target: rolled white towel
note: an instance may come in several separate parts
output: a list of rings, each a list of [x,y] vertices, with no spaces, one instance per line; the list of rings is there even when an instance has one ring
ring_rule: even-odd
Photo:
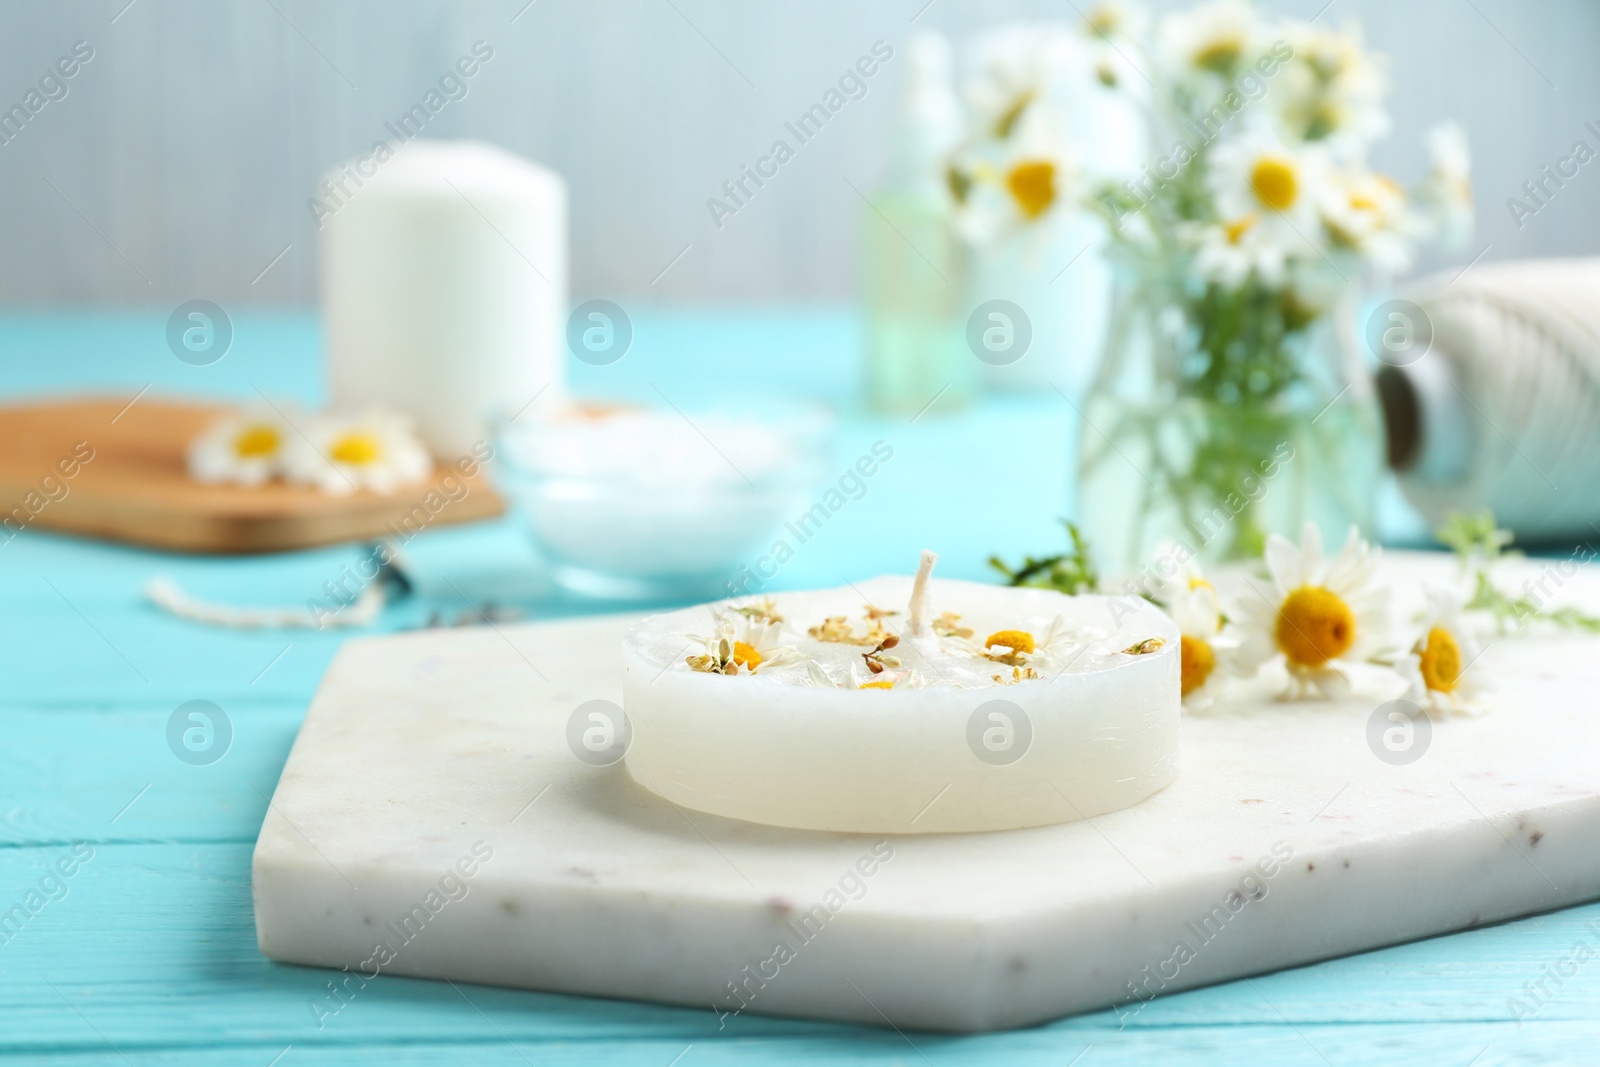
[[[1390,457],[1405,495],[1435,526],[1450,512],[1492,508],[1500,522],[1525,541],[1568,540],[1595,535],[1600,523],[1600,257],[1482,264],[1456,279],[1441,275],[1418,284],[1410,296],[1432,322],[1432,345],[1423,356],[1402,366],[1382,368],[1379,381],[1390,433]]]

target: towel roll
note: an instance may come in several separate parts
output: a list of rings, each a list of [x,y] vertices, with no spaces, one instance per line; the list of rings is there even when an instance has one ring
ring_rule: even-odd
[[[1492,508],[1501,524],[1529,542],[1569,541],[1599,536],[1600,521],[1600,258],[1519,261],[1478,266],[1453,279],[1442,275],[1419,284],[1409,296],[1424,315],[1417,328],[1431,331],[1431,344],[1419,345],[1379,371],[1378,385],[1389,433],[1389,457],[1405,495],[1435,527],[1450,512]]]

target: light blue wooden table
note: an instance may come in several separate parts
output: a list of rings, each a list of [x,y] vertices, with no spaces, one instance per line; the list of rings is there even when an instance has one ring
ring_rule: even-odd
[[[249,559],[192,559],[27,532],[0,548],[0,914],[18,903],[35,908],[24,923],[0,929],[0,1055],[20,1062],[298,1065],[432,1063],[705,1065],[749,1062],[1109,1064],[1347,1064],[1426,1060],[1437,1065],[1600,1062],[1600,962],[1555,981],[1579,942],[1600,946],[1600,906],[1584,907],[1159,999],[1122,1028],[1111,1010],[1020,1032],[960,1038],[741,1016],[720,1031],[713,1012],[382,977],[319,1030],[308,1004],[325,993],[326,972],[269,963],[257,953],[250,898],[249,857],[267,802],[310,697],[342,634],[223,632],[165,617],[141,602],[139,587],[157,573],[172,576],[196,595],[239,602],[300,603],[357,554],[350,547]],[[708,314],[637,313],[635,349],[615,368],[574,368],[580,389],[644,397],[653,381],[670,394],[728,380],[840,402],[842,457],[881,437],[893,443],[896,458],[781,576],[783,586],[807,586],[905,568],[925,543],[941,550],[944,574],[983,578],[987,553],[1037,551],[1056,544],[1072,450],[1070,409],[1058,398],[994,400],[961,413],[931,412],[913,425],[850,413],[855,327],[846,313],[766,311]],[[233,351],[211,368],[180,364],[163,343],[164,313],[16,317],[0,319],[0,382],[9,398],[91,389],[132,398],[139,390],[319,400],[318,329],[309,315],[238,314]],[[530,559],[514,520],[440,533],[427,549],[440,564],[486,573]],[[235,735],[224,759],[191,767],[169,751],[164,731],[175,706],[192,698],[214,701],[228,713]],[[462,611],[461,601],[395,605],[374,630],[416,626],[430,610]],[[1519,1025],[1514,1004],[1542,979],[1544,1004]],[[576,606],[532,602],[532,617],[575,611]]]

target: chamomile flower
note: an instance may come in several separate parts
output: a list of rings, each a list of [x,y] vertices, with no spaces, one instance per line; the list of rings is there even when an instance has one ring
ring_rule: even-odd
[[[1070,103],[1066,79],[1084,50],[1068,31],[1057,25],[1018,23],[990,31],[979,38],[975,47],[975,73],[963,86],[974,136],[1002,142],[1010,140],[1027,123],[1063,128]]]
[[[1084,12],[1081,31],[1090,44],[1096,81],[1109,88],[1129,85],[1139,78],[1140,69],[1131,57],[1141,51],[1140,44],[1147,32],[1147,18],[1139,8],[1113,0],[1104,0]]]
[[[1179,627],[1181,643],[1181,695],[1185,706],[1202,710],[1214,702],[1231,662],[1234,644],[1221,636],[1225,621],[1215,587],[1205,578],[1194,557],[1186,557],[1170,577],[1161,578],[1152,595]]]
[[[1333,698],[1349,692],[1348,665],[1368,659],[1387,643],[1387,590],[1372,584],[1381,551],[1370,547],[1353,526],[1343,550],[1330,561],[1324,561],[1321,537],[1316,525],[1307,521],[1298,547],[1278,534],[1269,537],[1265,555],[1273,586],[1247,596],[1239,606],[1244,637],[1237,654],[1240,666],[1249,671],[1281,654],[1290,677],[1290,696],[1302,696],[1312,687]]]
[[[1072,161],[1064,140],[1051,129],[1049,119],[1025,117],[1011,138],[1002,142],[983,142],[962,151],[951,165],[951,174],[963,176],[953,181],[952,191],[959,185],[963,194],[957,197],[956,227],[963,237],[975,245],[986,248],[1024,234],[1041,235],[1064,214],[1074,180]]]
[[[1001,629],[990,634],[980,642],[967,637],[946,636],[941,639],[948,645],[974,656],[1012,668],[1030,669],[1044,666],[1053,657],[1078,644],[1065,628],[1063,616],[1055,616],[1041,635],[1018,628]]]
[[[1106,41],[1118,44],[1133,44],[1142,38],[1147,28],[1147,16],[1140,8],[1115,0],[1102,0],[1083,12],[1082,31],[1092,40]]]
[[[975,72],[963,88],[968,107],[968,134],[947,163],[946,181],[955,205],[957,230],[973,245],[990,247],[1022,234],[1032,235],[1036,246],[1059,218],[1075,192],[1074,163],[1070,149],[1073,107],[1081,104],[1078,80],[1087,62],[1088,45],[1068,29],[1056,24],[1015,24],[982,35],[975,48]]]
[[[409,419],[386,411],[370,411],[355,417],[324,417],[306,427],[304,435],[296,434],[286,447],[284,469],[289,480],[335,494],[346,494],[362,488],[386,495],[425,479],[433,471],[432,457],[412,429]]]
[[[1391,274],[1406,271],[1411,262],[1416,223],[1403,189],[1390,178],[1368,170],[1334,176],[1326,186],[1319,209],[1331,246],[1358,254],[1378,268]]]
[[[1289,254],[1304,254],[1318,233],[1318,205],[1325,186],[1326,164],[1324,156],[1313,147],[1290,145],[1267,134],[1250,132],[1226,139],[1214,149],[1208,178],[1219,219],[1238,221],[1255,218],[1245,233],[1250,239],[1271,243]]]
[[[1168,611],[1180,630],[1181,697],[1184,704],[1193,708],[1205,708],[1214,702],[1217,688],[1223,676],[1217,668],[1223,666],[1226,652],[1231,650],[1219,638],[1223,625],[1223,618],[1215,591],[1208,586],[1197,586],[1179,593],[1168,606]]]
[[[713,610],[713,633],[708,636],[688,635],[690,640],[701,646],[703,650],[700,654],[687,657],[686,661],[693,670],[729,674],[756,673],[802,662],[808,659],[803,653],[782,642],[782,624],[761,617],[741,615],[735,611]]]
[[[1209,224],[1197,223],[1186,226],[1182,234],[1196,246],[1194,265],[1196,271],[1204,280],[1230,288],[1241,286],[1253,273],[1266,285],[1275,286],[1281,284],[1285,276],[1287,251],[1283,243],[1266,235],[1260,226],[1260,213],[1252,212],[1233,220]]]
[[[187,465],[191,476],[202,483],[258,486],[263,484],[281,471],[286,447],[292,430],[274,411],[252,409],[225,415],[213,423],[188,446]]]
[[[785,618],[780,614],[775,597],[766,597],[754,598],[742,605],[730,608],[733,613],[755,621],[772,624],[781,624]]]
[[[1261,29],[1254,10],[1249,4],[1233,0],[1219,1],[1168,14],[1159,21],[1157,31],[1159,46],[1169,68],[1185,79],[1220,79],[1219,85],[1232,78],[1242,64],[1253,62],[1259,49]]]
[[[1378,58],[1365,49],[1358,30],[1337,31],[1302,25],[1290,32],[1294,58],[1279,71],[1270,95],[1288,140],[1320,142],[1341,159],[1353,160],[1363,155],[1369,145],[1389,132],[1390,120],[1381,103],[1388,83]]]
[[[1408,683],[1407,699],[1425,709],[1433,718],[1443,718],[1453,714],[1476,714],[1481,710],[1475,702],[1484,688],[1467,670],[1479,654],[1478,642],[1465,621],[1460,597],[1450,589],[1430,588],[1426,591],[1429,607],[1422,633],[1410,650],[1396,662],[1396,670]]]

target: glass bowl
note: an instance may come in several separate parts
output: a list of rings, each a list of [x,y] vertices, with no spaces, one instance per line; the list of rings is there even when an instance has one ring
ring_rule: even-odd
[[[723,597],[758,588],[776,574],[770,552],[776,532],[806,511],[832,450],[833,418],[820,408],[794,405],[755,408],[743,403],[694,408],[575,408],[503,429],[498,440],[499,482],[519,507],[557,584],[582,597],[632,601],[669,601]],[[760,562],[763,574],[752,583],[746,574]]]

